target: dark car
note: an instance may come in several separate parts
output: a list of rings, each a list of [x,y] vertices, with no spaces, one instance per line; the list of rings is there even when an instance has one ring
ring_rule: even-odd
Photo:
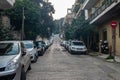
[[[45,51],[46,47],[45,42],[43,41],[37,41],[35,42],[37,47],[38,53],[38,55],[43,55]]]

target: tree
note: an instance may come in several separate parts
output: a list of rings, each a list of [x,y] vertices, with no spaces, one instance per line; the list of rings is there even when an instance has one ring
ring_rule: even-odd
[[[42,21],[42,25],[41,32],[43,33],[39,34],[43,37],[50,37],[51,33],[52,34],[54,27],[54,23],[52,15],[55,11],[53,5],[52,6],[50,2],[45,2],[41,3],[44,5],[41,7],[41,11],[42,13],[41,12]]]
[[[72,39],[83,40],[86,44],[88,48],[89,49],[93,47],[92,45],[96,46],[94,45],[96,44],[98,40],[97,41],[98,33],[96,26],[90,25],[88,20],[87,19],[86,21],[84,16],[79,16],[78,18],[73,20],[71,25],[68,27],[67,26],[66,35],[67,40],[68,39]]]
[[[35,38],[40,30],[39,29],[38,24],[39,26],[39,22],[41,18],[40,19],[41,16],[40,7],[36,4],[33,2],[29,0],[21,0],[23,1],[19,0],[16,0],[16,2],[12,9],[7,10],[5,13],[5,14],[9,16],[11,20],[11,25],[15,27],[13,28],[18,31],[22,30],[21,29],[22,23],[22,16],[23,6],[25,10],[24,16],[25,14],[25,24],[24,24],[26,39],[35,39]],[[37,30],[39,31],[36,31]]]
[[[15,39],[13,34],[13,30],[9,27],[5,27],[0,24],[0,40],[11,40]]]
[[[37,35],[39,35],[47,37],[48,36],[48,32],[47,30],[49,26],[50,28],[50,32],[52,31],[53,21],[53,19],[51,15],[50,14],[50,13],[54,13],[54,9],[52,5],[51,4],[51,3],[44,2],[43,0],[35,0],[37,1],[36,3],[35,1],[31,0],[32,1],[28,0],[16,0],[16,2],[13,8],[6,11],[5,14],[6,15],[8,15],[10,17],[11,21],[11,25],[15,27],[13,28],[18,31],[21,31],[22,21],[22,10],[24,6],[25,11],[24,16],[25,14],[25,23],[24,25],[25,39],[35,39]],[[42,6],[40,6],[37,2],[39,2],[42,4],[44,5]]]

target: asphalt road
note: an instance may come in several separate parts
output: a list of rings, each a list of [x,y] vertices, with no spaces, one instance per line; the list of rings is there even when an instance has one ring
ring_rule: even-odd
[[[60,41],[58,37],[56,36],[53,44],[46,52],[44,56],[39,57],[37,62],[32,64],[32,70],[27,73],[27,80],[120,80],[120,64],[106,62],[103,60],[93,57],[92,57],[88,55],[72,55],[67,52],[64,48],[60,46],[59,41]]]

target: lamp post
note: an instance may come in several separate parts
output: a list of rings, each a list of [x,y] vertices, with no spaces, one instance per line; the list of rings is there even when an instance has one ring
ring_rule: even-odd
[[[113,50],[113,54],[114,60],[115,62],[116,50],[116,32],[117,22],[116,21],[112,21],[111,23],[112,31],[112,40]]]
[[[25,20],[24,11],[24,6],[22,9],[22,23],[21,36],[21,40],[25,39],[24,38],[24,18]]]

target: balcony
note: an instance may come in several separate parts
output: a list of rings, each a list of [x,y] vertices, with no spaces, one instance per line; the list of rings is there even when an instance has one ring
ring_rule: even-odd
[[[117,11],[114,11],[118,9],[113,9],[118,6],[116,5],[120,2],[116,2],[115,0],[104,0],[102,5],[90,16],[89,20],[91,21],[90,24],[100,22],[102,23],[104,21],[111,18],[114,14],[117,14],[115,12]],[[112,14],[112,15],[111,16],[111,14]]]
[[[0,0],[0,9],[2,10],[10,8],[14,5],[15,1],[16,0]]]
[[[82,9],[89,9],[93,7],[95,3],[96,3],[100,0],[86,0],[83,2],[83,6]]]

